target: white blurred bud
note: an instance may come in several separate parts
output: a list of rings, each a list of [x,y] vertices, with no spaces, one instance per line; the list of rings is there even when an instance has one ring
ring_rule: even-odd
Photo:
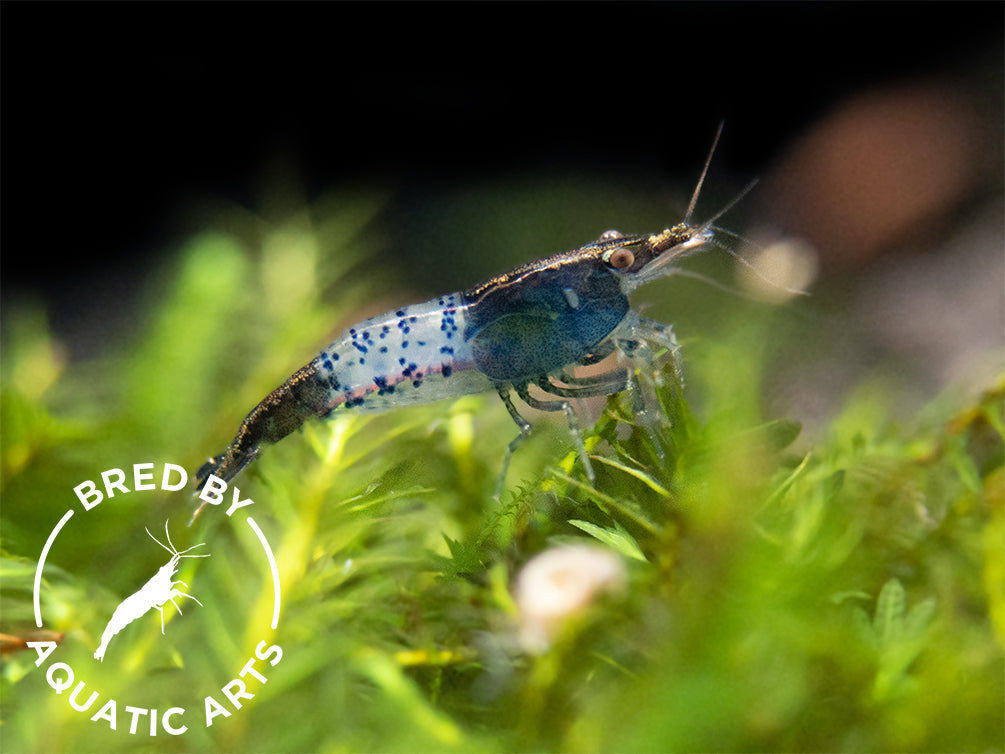
[[[819,271],[819,261],[817,252],[808,242],[793,238],[783,238],[744,254],[748,264],[737,267],[739,282],[747,292],[759,299],[774,304],[779,304],[807,290],[815,280]]]
[[[569,621],[584,611],[603,593],[623,590],[627,580],[625,568],[620,558],[609,550],[591,546],[563,546],[542,553],[527,563],[518,575],[516,586],[516,600],[520,617],[520,641],[526,651],[533,653],[541,653],[547,650]]]

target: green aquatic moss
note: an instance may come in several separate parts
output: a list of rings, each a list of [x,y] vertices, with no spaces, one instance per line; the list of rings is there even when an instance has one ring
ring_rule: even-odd
[[[586,437],[597,479],[589,483],[562,425],[545,422],[515,455],[504,494],[493,500],[496,477],[514,426],[494,395],[309,425],[269,451],[236,483],[256,500],[256,515],[273,544],[284,593],[280,629],[271,633],[271,583],[258,577],[256,541],[211,510],[181,535],[190,544],[206,540],[213,557],[179,571],[204,607],[183,601],[184,619],[166,608],[169,643],[161,639],[155,610],[133,632],[116,637],[119,664],[87,665],[106,616],[138,585],[105,565],[139,559],[139,572],[152,574],[167,558],[159,548],[115,539],[125,522],[176,530],[195,506],[153,493],[134,494],[83,518],[82,536],[67,542],[47,566],[42,597],[49,634],[37,634],[31,615],[32,581],[42,542],[73,498],[72,487],[111,466],[164,458],[190,468],[226,443],[246,410],[342,327],[367,314],[379,273],[357,264],[376,242],[364,232],[379,203],[358,202],[349,208],[296,218],[280,227],[198,236],[165,268],[133,338],[70,364],[37,307],[14,305],[4,318],[2,408],[2,632],[8,636],[0,683],[5,751],[782,751],[979,751],[1005,748],[1005,602],[1002,385],[973,400],[939,400],[912,426],[896,427],[883,412],[888,386],[865,383],[821,437],[807,440],[792,420],[761,416],[760,383],[769,363],[761,345],[784,312],[751,315],[747,304],[722,314],[730,326],[684,348],[687,387],[669,367],[643,375],[650,414],[641,422],[627,396],[610,397]],[[155,699],[183,696],[195,677],[228,677],[260,636],[282,646],[283,658],[243,711],[177,738],[130,736],[75,711],[50,688],[19,640],[52,635],[108,699],[141,687]],[[629,585],[571,623],[547,653],[521,652],[511,589],[516,572],[535,554],[557,544],[587,542],[610,548],[624,558]],[[701,409],[688,405],[692,384],[701,394]],[[236,620],[233,604],[252,606]]]

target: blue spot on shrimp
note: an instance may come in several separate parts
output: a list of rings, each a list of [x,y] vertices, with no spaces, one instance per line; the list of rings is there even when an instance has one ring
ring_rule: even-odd
[[[571,400],[634,391],[640,395],[635,364],[652,362],[654,352],[667,352],[679,372],[678,346],[670,326],[646,318],[630,306],[629,296],[637,287],[678,271],[677,261],[714,247],[732,250],[718,238],[723,231],[714,224],[740,197],[700,225],[690,221],[721,132],[721,124],[682,221],[659,232],[633,235],[610,230],[581,247],[529,262],[461,291],[438,296],[426,302],[398,308],[354,325],[335,339],[254,407],[242,422],[228,448],[209,459],[194,476],[199,491],[212,475],[228,483],[259,456],[264,448],[283,439],[312,418],[330,419],[347,410],[373,412],[495,391],[519,430],[503,457],[496,497],[500,495],[512,454],[533,430],[512,397],[535,410],[564,413],[584,471],[590,481],[595,478]],[[596,364],[617,353],[617,367],[589,377],[574,376],[575,367]]]

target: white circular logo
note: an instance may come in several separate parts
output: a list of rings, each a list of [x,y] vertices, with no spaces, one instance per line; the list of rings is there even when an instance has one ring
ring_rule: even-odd
[[[136,568],[136,561],[148,561],[152,551],[165,550],[165,562],[153,572],[117,573],[125,581],[136,585],[133,591],[125,593],[112,611],[97,611],[95,626],[85,626],[82,634],[96,636],[92,662],[84,666],[75,654],[72,665],[57,641],[28,641],[27,646],[37,652],[36,665],[53,691],[91,722],[133,735],[182,735],[193,726],[211,727],[218,718],[226,718],[251,705],[257,687],[267,682],[271,669],[282,660],[282,648],[263,637],[247,649],[247,661],[226,679],[193,678],[193,697],[170,701],[156,709],[130,699],[108,697],[93,678],[99,666],[121,664],[131,645],[171,641],[175,620],[192,619],[191,612],[206,608],[206,595],[199,586],[213,575],[198,565],[215,556],[211,540],[176,545],[191,531],[179,515],[165,520],[162,532],[142,523],[143,537],[129,536],[126,541],[146,541],[150,549],[135,558],[124,557],[107,566],[110,573]],[[177,495],[181,500],[169,510],[191,510],[187,471],[177,464],[136,463],[128,472],[118,467],[102,471],[96,480],[85,480],[72,489],[85,514],[137,491],[159,490]],[[259,543],[262,571],[272,583],[271,631],[278,630],[281,600],[279,575],[273,551],[263,531],[247,511],[256,501],[241,497],[240,489],[211,476],[200,492],[202,506],[215,505],[235,527],[247,526]],[[60,536],[72,536],[73,518],[80,511],[75,505],[66,511],[52,530],[39,556],[33,591],[35,623],[39,629],[45,626],[41,597],[46,559]],[[145,676],[141,669],[136,675],[136,688],[142,687]],[[186,648],[175,645],[170,648],[182,656]],[[157,621],[148,615],[159,612]]]

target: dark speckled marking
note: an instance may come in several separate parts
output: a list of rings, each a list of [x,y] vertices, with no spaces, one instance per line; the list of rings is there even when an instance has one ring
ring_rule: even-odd
[[[374,383],[378,389],[377,391],[378,395],[393,394],[395,389],[394,385],[389,385],[386,377],[374,377]]]

